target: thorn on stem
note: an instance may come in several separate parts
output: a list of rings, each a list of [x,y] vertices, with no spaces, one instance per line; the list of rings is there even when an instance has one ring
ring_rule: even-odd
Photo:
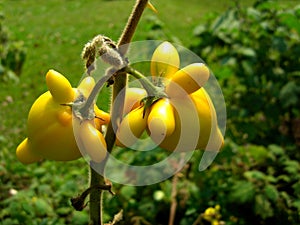
[[[91,191],[96,189],[97,190],[105,190],[112,194],[113,195],[115,195],[115,193],[111,190],[112,186],[111,184],[106,184],[102,185],[101,184],[94,186],[90,187],[84,191],[81,195],[77,196],[78,197],[71,198],[71,204],[75,210],[80,211],[82,211],[87,205],[87,203],[84,203],[86,198]]]

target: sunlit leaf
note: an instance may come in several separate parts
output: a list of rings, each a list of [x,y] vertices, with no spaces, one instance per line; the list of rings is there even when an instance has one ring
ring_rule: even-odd
[[[245,181],[237,181],[232,188],[231,192],[229,196],[230,200],[239,203],[245,203],[250,201],[253,200],[253,199],[255,195],[255,187],[253,184],[253,183]]]
[[[270,199],[272,201],[276,201],[278,199],[279,195],[278,191],[274,185],[266,185],[264,189],[265,193],[269,200]]]

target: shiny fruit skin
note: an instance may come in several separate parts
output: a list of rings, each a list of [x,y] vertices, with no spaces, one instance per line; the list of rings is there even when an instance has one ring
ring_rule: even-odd
[[[150,68],[152,77],[153,77],[154,83],[159,77],[163,77],[169,79],[178,69],[180,65],[180,60],[179,55],[176,49],[171,43],[167,42],[164,42],[158,46],[155,50],[152,56]]]
[[[141,100],[147,96],[147,93],[145,89],[132,87],[130,88],[126,88],[125,93],[125,99],[124,106],[123,115],[125,115],[134,109],[141,106]]]
[[[170,79],[170,81],[166,87],[166,92],[169,97],[179,97],[191,94],[201,88],[205,83],[208,79],[210,74],[209,70],[204,64],[200,63],[193,63],[181,69],[174,74]]]
[[[145,130],[147,126],[147,118],[149,113],[147,109],[145,113],[144,112],[144,107],[138,107],[127,114],[122,120],[118,128],[116,135],[116,145],[122,147],[129,147],[133,145],[140,138],[142,134]]]
[[[165,98],[161,98],[163,99],[160,99],[151,106],[151,109],[147,120],[148,132],[151,137],[155,142],[159,142],[160,141],[164,138],[169,136],[174,132],[175,128],[175,121],[173,107],[169,99]]]
[[[86,154],[90,157],[92,161],[99,163],[99,162],[103,161],[106,156],[107,152],[106,143],[104,137],[100,131],[95,128],[94,121],[92,120],[85,120],[81,121],[78,119],[74,119],[74,130],[78,146],[82,152],[82,154]]]
[[[217,126],[216,113],[214,108],[209,97],[204,88],[202,88],[190,95],[184,98],[172,99],[172,102],[174,106],[174,112],[176,124],[175,130],[170,136],[165,138],[159,145],[161,147],[168,150],[172,151],[176,150],[181,151],[190,151],[200,149],[207,150],[218,151],[223,144],[223,137]],[[182,133],[182,121],[183,116],[184,118],[184,133]],[[186,103],[192,101],[191,105]],[[180,138],[182,142],[179,142]],[[217,143],[214,145],[211,143]]]
[[[58,72],[54,70],[49,70],[47,74],[46,75],[46,81],[48,89],[50,92],[54,100],[59,103],[66,103],[73,102],[75,97],[75,92],[70,83],[63,75]]]

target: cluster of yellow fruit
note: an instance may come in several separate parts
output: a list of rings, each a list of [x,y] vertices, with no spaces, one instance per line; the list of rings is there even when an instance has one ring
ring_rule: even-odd
[[[223,137],[218,127],[215,109],[209,96],[203,86],[210,76],[210,72],[206,65],[199,63],[194,63],[180,69],[180,60],[179,55],[175,47],[168,42],[164,42],[157,47],[153,54],[151,61],[151,71],[153,83],[163,83],[164,89],[166,96],[156,101],[149,107],[142,104],[134,104],[147,96],[146,90],[135,88],[127,88],[126,97],[132,100],[125,103],[125,108],[127,113],[121,122],[116,134],[117,138],[117,145],[125,147],[130,147],[137,141],[145,130],[156,144],[165,149],[172,151],[190,151],[198,149],[203,149],[213,151],[219,151],[224,142]]]
[[[137,88],[127,88],[124,109],[124,116],[116,132],[116,144],[125,147],[130,147],[138,140],[145,130],[155,143],[165,149],[172,151],[191,151],[197,149],[203,149],[217,152],[223,145],[223,137],[218,127],[215,109],[209,96],[203,86],[210,76],[210,72],[206,65],[199,63],[192,64],[180,69],[180,62],[179,55],[175,47],[168,42],[164,42],[155,49],[151,62],[151,71],[153,84],[163,84],[165,96],[153,102],[149,107],[145,107],[141,100],[148,96],[145,89]],[[86,154],[95,162],[100,162],[106,157],[106,144],[101,130],[102,126],[108,124],[110,118],[109,114],[101,110],[94,104],[92,118],[82,118],[76,114],[72,108],[76,102],[81,99],[86,100],[95,85],[94,79],[90,76],[84,78],[77,88],[73,88],[68,80],[61,74],[51,69],[46,75],[46,80],[48,91],[41,95],[33,104],[28,115],[28,136],[17,148],[16,154],[19,160],[25,164],[32,163],[44,159],[60,161],[68,161],[77,159]]]
[[[62,74],[50,69],[46,76],[46,80],[48,91],[41,95],[33,104],[29,112],[27,124],[28,132],[28,136],[17,148],[16,153],[18,158],[22,163],[27,164],[39,161],[42,159],[46,159],[60,161],[68,161],[80,158],[83,154],[82,149],[86,151],[94,161],[100,162],[106,155],[106,144],[101,131],[101,126],[108,123],[110,118],[109,114],[101,110],[94,104],[94,110],[95,116],[93,120],[81,120],[73,115],[72,108],[72,104],[79,96],[86,98],[95,84],[93,77],[85,77],[77,88],[73,88],[68,80]],[[73,132],[79,132],[78,137],[77,142]],[[78,148],[79,141],[84,148]]]

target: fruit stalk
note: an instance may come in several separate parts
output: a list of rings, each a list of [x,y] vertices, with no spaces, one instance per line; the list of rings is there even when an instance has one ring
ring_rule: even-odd
[[[141,83],[143,87],[147,92],[148,96],[162,97],[166,97],[166,96],[162,90],[161,88],[157,87],[142,74],[138,71],[129,66],[128,65],[125,69],[126,72],[134,77]]]

